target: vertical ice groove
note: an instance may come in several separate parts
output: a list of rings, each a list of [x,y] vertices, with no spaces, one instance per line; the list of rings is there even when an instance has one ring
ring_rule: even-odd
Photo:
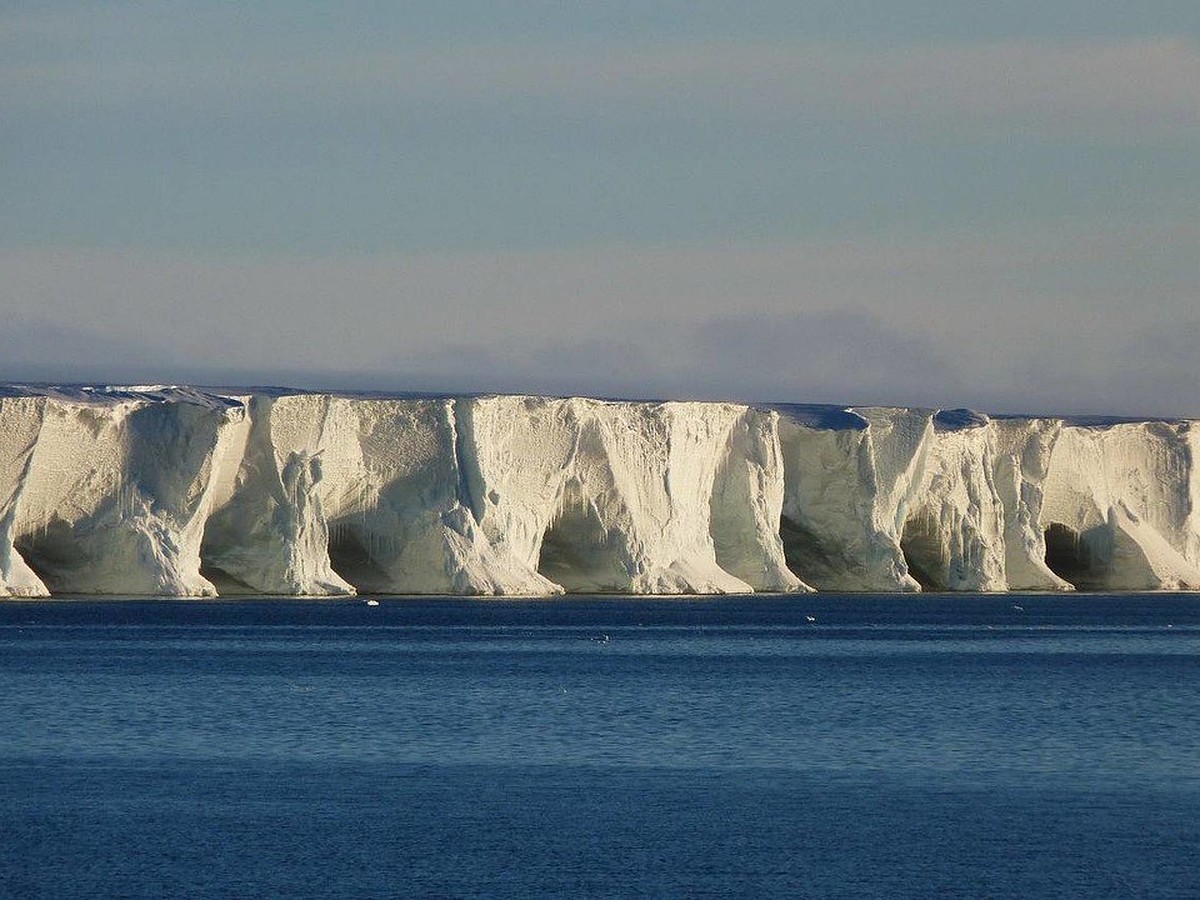
[[[14,531],[36,444],[41,430],[44,413],[45,397],[0,397],[0,596],[36,597],[48,595],[47,587],[28,565],[14,546]]]
[[[450,400],[451,416],[456,464],[459,475],[459,492],[461,501],[471,513],[477,525],[483,517],[483,507],[482,502],[483,488],[474,439],[474,429],[473,420],[474,404],[462,398]]]
[[[782,512],[784,483],[779,433],[779,414],[768,410],[746,409],[732,423],[716,469],[710,504],[711,527],[717,564],[758,591],[784,592],[812,590],[788,568],[778,526]]]
[[[1185,427],[1185,435],[1186,458],[1183,475],[1186,480],[1189,512],[1185,527],[1185,558],[1194,564],[1200,565],[1200,470],[1198,470],[1198,457],[1200,457],[1200,429],[1195,422],[1188,422]]]
[[[996,455],[993,467],[996,486],[1003,508],[1006,581],[1009,590],[1072,590],[1074,586],[1047,566],[1046,527],[1042,521],[1045,479],[1051,454],[1062,429],[1062,422],[1054,419],[1011,419],[992,421],[996,437]]]
[[[216,492],[221,503],[206,525],[202,554],[206,564],[222,579],[222,591],[278,594],[331,595],[353,593],[353,588],[331,568],[328,552],[329,533],[320,492],[327,468],[322,456],[328,448],[327,434],[331,431],[331,398],[300,395],[278,397],[259,394],[247,399],[248,419],[238,438],[242,450],[233,479],[225,472]]]
[[[995,481],[996,437],[992,423],[984,416],[943,418],[941,412],[935,416],[922,453],[921,477],[914,482],[905,503],[905,520],[901,528],[901,547],[910,570],[925,588],[935,590],[1002,591],[1007,589],[1004,537],[1004,508]]]

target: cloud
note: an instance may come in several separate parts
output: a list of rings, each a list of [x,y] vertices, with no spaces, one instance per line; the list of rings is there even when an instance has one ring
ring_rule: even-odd
[[[697,378],[704,373],[720,373],[716,380],[736,384],[740,397],[779,400],[798,398],[864,403],[911,403],[945,402],[961,389],[953,363],[930,337],[899,329],[867,311],[857,310],[769,316],[724,316],[705,322],[697,330],[691,357]],[[714,378],[708,375],[711,392]]]
[[[282,365],[262,365],[249,358],[227,360],[108,337],[80,327],[52,325],[30,319],[12,321],[0,341],[0,379],[26,382],[183,383],[234,386],[273,384],[321,389],[581,395],[649,399],[712,399],[881,405],[968,406],[992,412],[1110,414],[1200,417],[1200,321],[1183,322],[1176,329],[1147,328],[1097,352],[1108,362],[1099,365],[1072,354],[1045,356],[1010,348],[1008,367],[976,366],[977,348],[945,345],[927,335],[896,328],[870,312],[832,312],[765,316],[721,315],[690,324],[613,322],[604,336],[565,333],[553,339],[509,337],[489,342],[458,341],[398,354],[385,361],[293,359]]]
[[[0,333],[0,377],[8,381],[61,383],[103,381],[114,376],[131,381],[144,380],[141,376],[178,368],[178,362],[165,346],[156,343],[108,335],[74,325],[53,323],[35,316],[7,315]]]
[[[48,249],[0,252],[1,379],[247,382],[408,390],[501,391],[971,406],[994,410],[1146,412],[1199,415],[1200,342],[1196,332],[1196,228],[1132,222],[1107,230],[1081,223],[1059,230],[921,237],[532,251],[312,256]]]
[[[1090,359],[1072,364],[1067,360],[1045,357],[1030,360],[1028,367],[1008,390],[1013,395],[1026,394],[1026,407],[1039,411],[1054,410],[1089,414],[1122,413],[1156,416],[1187,416],[1200,419],[1200,319],[1188,317],[1167,325],[1157,323],[1133,330],[1110,342],[1098,342]]]
[[[852,405],[966,406],[994,413],[1142,415],[1200,417],[1200,320],[1182,321],[1176,329],[1150,328],[1048,356],[1009,341],[998,346],[1004,365],[977,346],[946,343],[920,331],[898,328],[868,311],[837,311],[764,316],[722,315],[691,323],[612,324],[605,336],[565,334],[555,339],[508,339],[487,343],[465,342],[405,355],[384,371],[297,374],[302,385],[479,393],[524,393],[650,399],[705,399],[756,402],[822,402]]]
[[[0,378],[13,381],[135,383],[185,382],[217,385],[284,384],[301,386],[470,393],[515,392],[642,398],[687,398],[932,404],[952,393],[951,365],[925,339],[895,332],[869,314],[833,312],[769,317],[723,316],[696,324],[661,322],[648,326],[616,321],[605,336],[565,334],[554,340],[508,338],[493,342],[454,342],[357,367],[330,360],[306,368],[301,359],[274,366],[257,366],[247,358],[226,362],[153,344],[112,338],[83,327],[50,324],[32,319],[11,321],[0,341]]]

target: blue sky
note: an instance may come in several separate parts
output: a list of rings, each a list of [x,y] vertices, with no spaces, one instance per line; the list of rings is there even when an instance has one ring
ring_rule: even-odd
[[[1200,3],[1192,2],[840,2],[549,3],[545,2],[3,4],[0,15],[0,377],[12,380],[188,380],[424,390],[501,390],[978,406],[986,409],[1200,415]]]

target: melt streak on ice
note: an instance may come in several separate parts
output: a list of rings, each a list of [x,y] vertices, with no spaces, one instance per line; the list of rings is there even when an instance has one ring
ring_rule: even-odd
[[[360,396],[283,391],[210,391],[177,387],[9,387],[0,388],[0,596],[43,596],[51,593],[201,596],[218,594],[341,595],[357,592],[504,595],[603,592],[650,594],[833,591],[1200,590],[1200,430],[1193,422],[993,418],[969,411],[687,402],[613,402],[585,398]]]

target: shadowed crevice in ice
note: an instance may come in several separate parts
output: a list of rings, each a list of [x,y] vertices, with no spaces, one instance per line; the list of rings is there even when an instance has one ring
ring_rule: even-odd
[[[248,584],[236,578],[217,566],[205,563],[202,549],[202,561],[200,569],[201,576],[211,583],[220,596],[254,595],[260,592]]]
[[[869,423],[863,416],[851,409],[836,405],[822,404],[776,403],[764,407],[777,412],[796,424],[818,429],[862,431],[866,429]]]
[[[1046,565],[1058,576],[1080,590],[1099,590],[1105,587],[1107,573],[1094,546],[1095,538],[1102,529],[1092,529],[1092,534],[1080,533],[1062,523],[1050,523],[1045,531]]]
[[[779,531],[783,547],[785,560],[788,568],[796,577],[819,590],[844,567],[845,561],[840,551],[813,531],[785,515],[781,515]]]
[[[949,587],[945,573],[947,568],[937,521],[927,514],[917,514],[907,519],[900,540],[900,545],[909,574],[917,581],[923,591],[946,591]]]
[[[55,520],[39,531],[21,536],[14,540],[14,547],[30,569],[52,593],[57,593],[73,583],[78,574],[87,570],[94,562],[82,549],[78,542],[74,540],[71,527],[63,520]]]
[[[332,570],[360,592],[387,592],[392,589],[388,574],[375,560],[356,529],[352,526],[341,522],[335,522],[330,524],[328,554]]]
[[[933,418],[934,427],[939,431],[955,431],[970,428],[986,426],[990,420],[987,415],[970,409],[960,408],[956,409],[943,409],[938,411]]]
[[[600,518],[593,506],[583,499],[578,486],[568,485],[561,510],[543,538],[537,569],[539,574],[570,592],[587,593],[629,590],[630,576],[615,545],[615,536],[606,531]]]

